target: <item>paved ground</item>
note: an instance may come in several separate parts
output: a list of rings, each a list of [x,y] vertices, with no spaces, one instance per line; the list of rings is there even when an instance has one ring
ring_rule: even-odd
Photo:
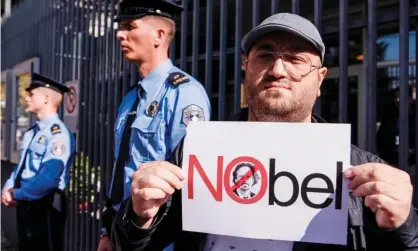
[[[6,238],[3,232],[1,234],[1,250],[4,251],[15,251],[18,249],[14,248],[14,247],[12,243]]]

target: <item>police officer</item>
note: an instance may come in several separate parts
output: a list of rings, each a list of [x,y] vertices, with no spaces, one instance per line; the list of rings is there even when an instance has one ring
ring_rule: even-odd
[[[30,86],[25,90],[29,93],[26,99],[28,112],[35,113],[39,121],[25,132],[20,151],[20,161],[5,184],[2,191],[2,203],[9,207],[17,207],[17,219],[19,250],[63,250],[63,236],[65,224],[65,199],[62,192],[68,184],[70,168],[75,150],[75,140],[71,133],[57,115],[57,110],[63,98],[63,93],[70,91],[66,86],[44,76],[33,73]]]
[[[140,165],[150,161],[167,159],[185,134],[186,127],[190,121],[201,121],[210,119],[210,104],[206,92],[200,83],[189,75],[173,65],[168,57],[169,45],[175,34],[175,27],[174,16],[182,11],[181,7],[167,1],[157,0],[138,1],[134,0],[123,0],[119,7],[120,12],[115,21],[119,23],[119,29],[116,35],[126,59],[137,64],[141,80],[123,99],[118,111],[115,126],[115,162],[109,194],[110,199],[102,215],[104,227],[99,244],[98,250],[111,250],[111,244],[109,236],[112,222],[112,216],[122,200],[130,196],[130,191],[132,176]]]

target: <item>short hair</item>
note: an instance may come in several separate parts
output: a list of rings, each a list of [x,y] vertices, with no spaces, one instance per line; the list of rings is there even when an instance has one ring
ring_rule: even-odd
[[[49,97],[50,101],[53,105],[54,107],[58,108],[63,100],[63,94],[60,93],[54,90],[44,87],[39,87],[40,91],[42,92]]]
[[[247,162],[243,162],[239,164],[235,167],[235,168],[232,174],[234,181],[237,177],[237,173],[239,170],[240,169],[244,167],[249,167],[253,175],[252,175],[254,179],[254,184],[257,184],[258,182],[258,178],[256,174],[255,167],[252,163]]]
[[[172,19],[165,17],[153,15],[148,15],[143,18],[145,19],[162,22],[168,29],[168,42],[170,43],[173,39],[175,35],[176,29],[176,25],[174,21]]]

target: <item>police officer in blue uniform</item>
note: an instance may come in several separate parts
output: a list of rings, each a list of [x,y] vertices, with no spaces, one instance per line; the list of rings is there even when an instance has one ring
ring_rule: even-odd
[[[129,197],[132,177],[133,173],[144,163],[151,161],[168,159],[179,142],[185,134],[187,125],[193,121],[209,120],[211,111],[209,99],[202,85],[192,77],[175,66],[168,57],[170,42],[174,38],[175,30],[174,15],[181,13],[182,7],[164,0],[148,0],[144,1],[130,0],[125,0],[120,3],[118,16],[115,21],[119,23],[119,29],[116,35],[126,59],[137,64],[141,80],[130,92],[125,95],[119,108],[114,128],[115,134],[115,163],[108,197],[110,198],[102,215],[104,227],[99,244],[98,251],[111,250],[111,244],[109,236],[114,213],[121,201]]]
[[[75,150],[75,139],[68,129],[57,115],[57,110],[63,98],[63,93],[68,92],[68,88],[53,80],[33,72],[30,85],[26,90],[29,94],[26,99],[27,103],[27,111],[37,114],[38,122],[25,132],[21,146],[19,162],[2,189],[2,202],[8,207],[17,207],[17,218],[19,250],[63,250],[63,237],[65,225],[65,200],[63,192],[68,185],[71,164]]]

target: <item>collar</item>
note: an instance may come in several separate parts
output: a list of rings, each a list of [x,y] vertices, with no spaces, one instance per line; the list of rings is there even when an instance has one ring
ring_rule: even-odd
[[[47,117],[40,121],[37,121],[38,126],[40,130],[41,130],[53,122],[58,118],[58,114],[53,114],[55,115],[51,115]]]
[[[173,66],[172,61],[169,59],[159,65],[148,75],[141,81],[139,82],[142,88],[146,93],[148,98],[149,97],[154,97],[162,84],[164,84],[165,80],[167,77],[169,72]]]
[[[248,121],[248,108],[243,108],[235,115],[234,120],[237,121]],[[326,121],[319,116],[315,114],[312,114],[311,122],[314,123],[326,123]]]

